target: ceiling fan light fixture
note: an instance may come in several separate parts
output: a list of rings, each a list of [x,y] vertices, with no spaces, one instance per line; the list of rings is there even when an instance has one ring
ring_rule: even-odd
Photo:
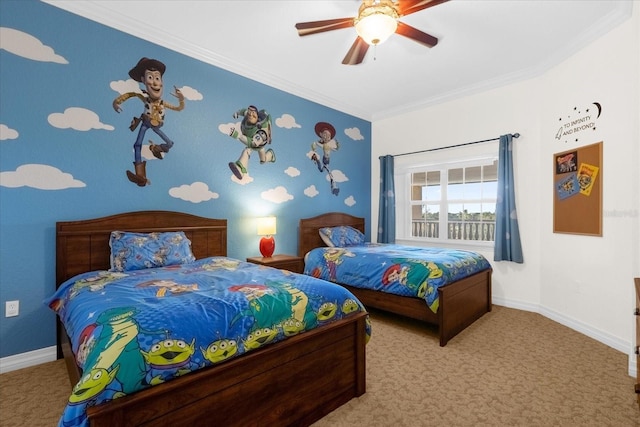
[[[361,6],[357,17],[354,24],[358,35],[369,45],[376,45],[382,43],[393,34],[394,34],[397,28],[399,16],[391,0],[369,1],[365,0]]]

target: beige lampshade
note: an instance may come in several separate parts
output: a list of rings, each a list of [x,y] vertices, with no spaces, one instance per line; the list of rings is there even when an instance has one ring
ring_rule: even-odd
[[[257,219],[257,234],[262,236],[267,235],[276,235],[276,216],[270,216],[268,217],[261,217]]]

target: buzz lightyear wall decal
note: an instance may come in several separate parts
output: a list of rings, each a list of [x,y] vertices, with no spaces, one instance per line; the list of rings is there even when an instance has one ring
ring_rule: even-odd
[[[229,136],[238,140],[245,146],[242,151],[237,161],[229,163],[229,168],[236,178],[240,180],[248,173],[248,166],[251,153],[255,151],[258,153],[260,164],[276,162],[276,156],[274,150],[270,148],[266,148],[272,141],[272,131],[271,117],[264,109],[258,110],[257,106],[251,105],[246,108],[242,108],[236,111],[233,115],[234,118],[242,117],[239,130],[233,126],[229,128]]]
[[[163,159],[163,155],[169,152],[174,143],[161,129],[165,119],[165,109],[180,111],[184,109],[184,96],[178,88],[174,86],[173,96],[177,98],[179,102],[177,106],[163,100],[163,77],[166,67],[161,61],[144,57],[127,73],[132,79],[144,85],[146,89],[141,92],[126,92],[114,99],[112,105],[117,114],[122,111],[121,104],[131,98],[136,97],[144,103],[144,112],[138,117],[134,117],[129,127],[132,132],[139,126],[138,134],[134,144],[134,172],[126,171],[128,179],[139,186],[143,187],[151,183],[146,176],[146,161],[142,161],[142,145],[146,132],[150,129],[162,139],[163,143],[155,144],[150,140],[150,151],[157,159]]]
[[[311,145],[312,152],[310,156],[311,160],[315,162],[319,172],[326,172],[329,179],[332,194],[337,196],[339,193],[339,189],[335,180],[329,167],[331,152],[339,150],[339,143],[337,139],[335,139],[336,132],[334,126],[326,122],[318,122],[315,126],[315,133],[320,139],[313,141]]]

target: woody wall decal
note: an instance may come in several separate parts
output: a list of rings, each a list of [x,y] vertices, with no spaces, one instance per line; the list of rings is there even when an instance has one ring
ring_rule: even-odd
[[[174,144],[172,140],[161,130],[165,119],[165,109],[180,111],[184,109],[184,96],[178,88],[174,86],[174,96],[178,99],[179,105],[173,105],[163,100],[163,76],[167,66],[158,60],[144,57],[129,71],[129,76],[134,80],[144,85],[146,89],[141,92],[126,92],[117,97],[112,103],[114,110],[118,113],[122,112],[121,104],[131,98],[136,97],[144,103],[144,112],[138,117],[134,117],[129,127],[132,132],[139,126],[139,130],[134,146],[134,172],[126,171],[128,179],[139,186],[143,187],[151,183],[146,174],[146,161],[142,160],[141,149],[146,132],[150,129],[162,139],[163,143],[155,144],[150,140],[150,150],[156,158],[163,159],[164,154],[168,153]]]

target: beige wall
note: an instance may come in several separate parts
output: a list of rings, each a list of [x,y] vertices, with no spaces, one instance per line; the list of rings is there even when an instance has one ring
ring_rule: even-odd
[[[523,265],[505,262],[494,262],[494,303],[538,312],[630,355],[635,341],[632,310],[634,304],[633,277],[640,276],[639,224],[640,200],[640,180],[638,171],[640,131],[640,11],[634,6],[633,17],[539,76],[522,82],[378,121],[373,123],[372,182],[379,183],[379,156],[413,151],[497,137],[502,134],[519,132],[521,136],[515,143],[515,165],[517,204],[525,261]],[[603,140],[603,237],[553,234],[553,154],[593,143]],[[602,104],[602,114],[596,121],[596,129],[575,134],[580,139],[556,140],[560,117],[571,114],[573,107],[587,108],[595,102]],[[463,157],[473,157],[484,151],[496,149],[498,143],[488,143],[415,156],[411,159],[396,157],[396,168],[410,160],[451,160]],[[372,187],[372,231],[377,227],[379,187]],[[492,251],[482,251],[489,259],[493,259]]]

